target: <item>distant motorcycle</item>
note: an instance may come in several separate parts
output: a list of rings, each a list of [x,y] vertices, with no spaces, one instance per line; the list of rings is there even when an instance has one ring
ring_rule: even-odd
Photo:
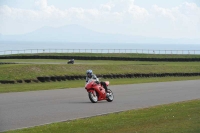
[[[112,102],[114,98],[113,92],[109,89],[108,88],[108,93],[106,93],[105,88],[104,90],[103,86],[100,86],[102,85],[93,80],[89,80],[87,84],[85,85],[85,89],[87,90],[89,98],[92,103],[96,103],[97,101],[106,100],[109,102]],[[109,81],[107,81],[105,82],[107,86],[109,85]]]
[[[70,59],[68,62],[68,64],[74,64],[74,59]]]

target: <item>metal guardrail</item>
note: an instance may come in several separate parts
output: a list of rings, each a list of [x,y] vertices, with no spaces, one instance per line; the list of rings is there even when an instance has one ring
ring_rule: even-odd
[[[160,50],[142,49],[27,49],[23,50],[10,50],[0,51],[0,55],[4,55],[21,54],[29,54],[46,53],[130,53],[147,54],[184,54],[195,55],[200,54],[200,50]]]

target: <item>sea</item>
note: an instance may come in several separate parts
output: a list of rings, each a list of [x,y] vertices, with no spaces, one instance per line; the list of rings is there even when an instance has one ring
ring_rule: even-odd
[[[81,43],[61,42],[0,42],[0,55],[28,53],[139,53],[160,54],[200,54],[200,44],[146,44],[126,43]]]

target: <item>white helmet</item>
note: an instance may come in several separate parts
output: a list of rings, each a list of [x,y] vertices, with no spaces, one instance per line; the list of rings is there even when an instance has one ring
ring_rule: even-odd
[[[87,70],[86,73],[89,78],[91,78],[93,73],[92,70]]]

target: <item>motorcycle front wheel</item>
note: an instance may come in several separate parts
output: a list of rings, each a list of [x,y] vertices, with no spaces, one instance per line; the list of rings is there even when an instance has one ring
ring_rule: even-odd
[[[92,103],[96,103],[98,100],[97,94],[95,90],[94,92],[88,92],[88,94],[89,98]]]

